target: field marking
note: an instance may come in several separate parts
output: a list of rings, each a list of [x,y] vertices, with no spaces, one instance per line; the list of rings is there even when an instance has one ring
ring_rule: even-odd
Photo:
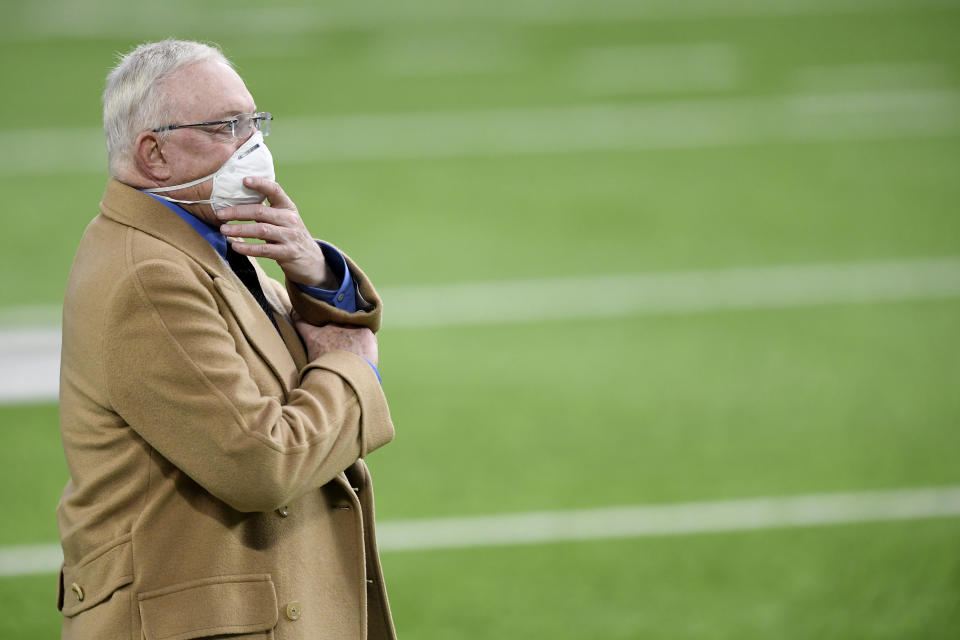
[[[931,137],[960,133],[960,90],[930,90],[811,94],[741,98],[721,98],[602,104],[344,116],[324,118],[287,118],[287,122],[299,135],[277,139],[275,154],[285,162],[306,163],[555,154],[594,152],[716,148],[772,144],[800,144],[825,141],[876,140]]]
[[[893,62],[844,63],[801,67],[792,73],[793,83],[799,92],[849,91],[859,89],[906,90],[923,89],[956,85],[959,78],[948,65],[938,61],[901,61]]]
[[[131,3],[112,3],[99,7],[84,6],[70,0],[36,0],[15,8],[0,26],[0,36],[10,42],[59,37],[117,37],[129,41],[173,33],[200,38],[249,36],[280,37],[358,29],[388,29],[431,24],[448,28],[457,25],[489,24],[494,26],[612,24],[628,21],[677,21],[711,19],[786,18],[798,16],[823,16],[951,10],[957,5],[950,0],[915,0],[908,4],[895,0],[688,0],[681,2],[670,0],[604,0],[600,2],[586,2],[582,0],[473,2],[402,1],[387,3],[328,3],[323,8],[282,6],[226,12],[183,2],[180,12],[168,4],[161,6]],[[191,30],[179,17],[188,13],[202,29]]]
[[[421,551],[654,537],[665,537],[702,534],[956,517],[960,516],[960,486],[725,500],[480,516],[386,521],[377,524],[377,535],[381,552]],[[62,562],[60,544],[0,547],[0,576],[7,577],[57,572]]]
[[[663,314],[685,314],[720,311],[960,298],[960,256],[946,258],[720,269],[700,271],[520,280],[383,288],[384,326],[391,330],[536,323]],[[0,405],[55,400],[58,395],[60,332],[57,327],[22,326],[29,323],[26,312],[6,311],[20,326],[0,327]],[[51,318],[55,313],[34,308],[42,317]],[[560,303],[569,300],[573,291],[577,293],[575,303]]]
[[[282,168],[284,164],[511,156],[515,155],[735,147],[770,144],[802,144],[827,142],[925,138],[960,134],[960,89],[938,89],[812,93],[751,97],[728,97],[644,102],[375,114],[286,117],[277,125],[269,143]],[[0,131],[0,146],[9,151],[0,158],[0,173],[6,176],[90,172],[105,173],[105,155],[102,131],[90,127]]]
[[[546,322],[605,317],[618,317],[731,310],[775,308],[960,297],[960,257],[933,259],[719,269],[715,270],[631,275],[517,280],[511,281],[394,288],[384,288],[384,325],[393,329]],[[576,304],[559,304],[576,291]]]
[[[59,374],[61,333],[58,327],[10,327],[0,329],[0,367],[6,368],[6,372],[0,372],[0,406],[13,404],[57,401],[59,392]],[[17,314],[20,320],[24,319],[23,314]]]
[[[577,88],[599,95],[640,94],[705,91],[729,91],[739,86],[742,76],[740,57],[736,45],[720,42],[683,43],[585,47],[578,50],[572,62],[572,84]]]
[[[521,70],[531,62],[528,47],[519,39],[506,34],[494,32],[459,32],[427,35],[421,34],[383,37],[376,40],[365,57],[373,73],[404,77],[473,76]]]
[[[385,551],[425,550],[661,536],[672,536],[771,529],[960,516],[960,486],[835,494],[824,494],[605,508],[569,511],[537,512],[504,515],[387,522],[378,526],[378,536]]]

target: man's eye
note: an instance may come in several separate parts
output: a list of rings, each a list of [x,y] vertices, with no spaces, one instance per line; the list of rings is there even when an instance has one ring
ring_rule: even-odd
[[[232,134],[230,123],[223,125],[214,125],[202,128],[204,131],[210,135],[220,138],[225,137],[230,137]]]

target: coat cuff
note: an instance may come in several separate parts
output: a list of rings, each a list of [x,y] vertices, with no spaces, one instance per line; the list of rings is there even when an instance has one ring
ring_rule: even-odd
[[[366,327],[375,332],[380,329],[382,302],[369,279],[350,257],[341,251],[355,286],[357,311],[353,312],[338,308],[332,304],[316,298],[303,291],[297,284],[287,280],[286,287],[292,305],[302,319],[309,323],[319,326],[332,323]]]
[[[372,367],[365,359],[347,351],[332,351],[311,362],[301,370],[299,386],[304,389],[309,387],[309,373],[316,369],[327,370],[341,377],[354,391],[360,405],[360,433],[361,445],[360,458],[365,457],[370,452],[390,442],[394,437],[395,430],[389,412],[388,405],[379,380]]]

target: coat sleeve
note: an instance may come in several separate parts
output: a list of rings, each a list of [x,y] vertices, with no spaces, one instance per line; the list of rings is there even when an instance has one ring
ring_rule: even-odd
[[[375,375],[365,360],[346,352],[331,352],[310,363],[300,374],[299,385],[285,400],[262,394],[236,347],[208,277],[186,265],[164,259],[151,259],[132,266],[107,303],[103,351],[107,387],[114,410],[153,448],[216,497],[240,511],[270,511],[327,482],[359,458],[391,440],[394,432],[383,393]]]
[[[351,313],[337,308],[329,304],[314,298],[300,290],[294,283],[287,281],[286,289],[293,307],[304,320],[318,326],[329,323],[343,324],[368,327],[375,332],[380,329],[382,305],[379,295],[366,275],[347,254],[341,252],[346,262],[357,291],[358,311]]]

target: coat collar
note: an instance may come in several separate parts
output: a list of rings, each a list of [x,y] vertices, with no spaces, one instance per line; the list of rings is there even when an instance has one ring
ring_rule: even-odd
[[[113,179],[109,179],[100,208],[101,214],[119,223],[139,230],[171,245],[201,264],[209,273],[223,277],[232,272],[213,247],[185,221],[147,194]]]
[[[108,183],[100,208],[102,214],[113,221],[131,227],[165,242],[197,262],[212,278],[215,286],[230,307],[239,325],[251,344],[267,363],[288,394],[296,386],[299,367],[294,355],[304,352],[293,326],[281,336],[248,290],[209,242],[185,221],[158,201],[137,189],[111,179]],[[279,312],[275,314],[279,323],[289,323],[288,313],[265,280],[266,276],[254,260],[262,287],[271,305]]]

